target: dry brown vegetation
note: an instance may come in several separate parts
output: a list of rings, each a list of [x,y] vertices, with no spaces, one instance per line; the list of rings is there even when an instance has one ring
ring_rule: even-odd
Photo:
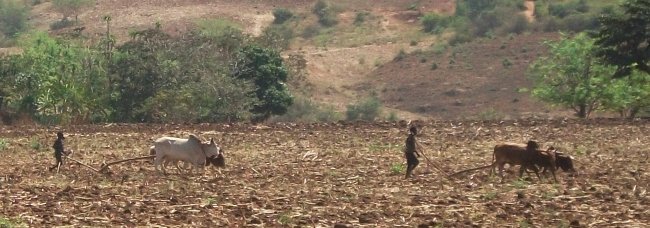
[[[503,142],[523,142],[534,138],[544,147],[551,145],[575,157],[577,175],[558,172],[559,183],[555,184],[547,178],[542,181],[529,177],[518,181],[514,172],[506,173],[506,182],[502,184],[496,176],[489,177],[487,169],[448,180],[433,165],[422,161],[412,180],[403,180],[403,159],[401,151],[406,134],[405,123],[359,123],[247,125],[243,124],[223,125],[94,125],[65,127],[67,148],[75,150],[74,158],[98,168],[102,162],[148,155],[147,149],[155,138],[163,135],[182,136],[193,133],[205,138],[214,137],[226,151],[226,168],[220,173],[213,168],[207,169],[205,174],[188,177],[172,174],[166,176],[157,174],[149,160],[110,166],[110,175],[98,174],[80,165],[69,163],[57,174],[47,170],[53,161],[51,146],[56,129],[41,127],[1,127],[0,139],[5,142],[1,151],[0,172],[1,218],[31,226],[39,227],[61,225],[118,226],[153,225],[205,227],[294,225],[327,227],[337,223],[373,227],[436,225],[456,227],[476,225],[485,227],[508,226],[565,227],[571,225],[640,227],[650,223],[650,207],[648,161],[648,142],[650,138],[650,122],[646,120],[631,122],[608,120],[577,121],[573,120],[523,120],[500,122],[424,122],[425,128],[419,139],[426,149],[425,154],[447,173],[490,163],[493,145]]]

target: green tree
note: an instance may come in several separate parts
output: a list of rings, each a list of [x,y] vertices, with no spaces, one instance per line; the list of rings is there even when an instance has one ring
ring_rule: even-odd
[[[631,75],[613,81],[611,85],[607,89],[607,98],[603,105],[606,109],[617,112],[619,113],[621,117],[632,118],[636,117],[641,111],[650,107],[650,74],[638,70],[634,70]]]
[[[6,36],[13,37],[20,32],[26,29],[27,25],[27,18],[29,13],[28,9],[22,1],[14,0],[0,0],[0,32]]]
[[[2,71],[8,74],[7,83],[12,85],[13,90],[9,94],[9,104],[13,109],[24,113],[28,113],[41,122],[52,123],[86,122],[95,116],[106,112],[102,100],[108,92],[104,90],[106,75],[101,67],[102,56],[94,51],[71,42],[53,38],[44,33],[38,32],[22,36],[20,45],[23,50],[23,54],[7,57],[7,63]]]
[[[65,21],[68,17],[75,16],[75,22],[78,22],[78,15],[87,7],[91,6],[96,2],[93,0],[53,0],[52,3],[55,10],[63,15]]]
[[[236,43],[223,43],[222,36],[213,36],[202,31],[191,32],[179,37],[172,37],[157,28],[132,33],[133,39],[118,47],[115,55],[115,63],[112,67],[114,75],[114,99],[111,104],[116,110],[113,116],[115,121],[146,122],[213,122],[246,120],[251,118],[250,110],[256,101],[252,82],[231,77],[228,62],[235,58],[224,51],[224,45],[230,47]]]
[[[650,74],[650,28],[650,13],[650,0],[627,0],[621,6],[623,13],[615,13],[605,14],[601,19],[602,25],[596,36],[597,38],[596,44],[602,48],[596,53],[605,59],[608,63],[617,66],[616,78],[632,74],[634,68]]]
[[[594,55],[594,41],[584,33],[581,33],[572,38],[564,36],[560,41],[548,43],[550,48],[549,55],[536,60],[530,67],[529,76],[534,80],[534,87],[532,91],[533,96],[556,105],[560,105],[574,109],[578,117],[586,118],[601,105],[607,94],[605,92],[611,81],[610,76],[614,73],[614,69],[601,63]]]
[[[255,45],[247,45],[240,52],[237,60],[234,64],[232,75],[236,78],[247,80],[252,82],[255,86],[255,94],[260,103],[253,105],[252,112],[255,114],[254,121],[262,121],[267,119],[273,115],[280,115],[286,113],[288,107],[293,103],[293,98],[285,84],[288,74],[281,57],[279,53],[272,49],[263,48]]]

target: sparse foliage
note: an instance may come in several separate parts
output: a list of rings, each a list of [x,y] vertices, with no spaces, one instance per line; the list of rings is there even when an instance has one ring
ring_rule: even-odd
[[[12,38],[27,28],[27,20],[29,12],[29,8],[24,5],[22,1],[16,0],[0,0],[0,42],[2,39],[2,35]]]
[[[329,4],[329,3],[324,0],[318,0],[315,4],[312,10],[313,13],[317,15],[318,19],[318,21],[322,26],[329,27],[336,25],[338,22],[338,20],[335,13]]]
[[[425,32],[433,32],[445,27],[446,27],[449,22],[449,18],[447,17],[442,16],[435,13],[428,13],[423,16],[421,20],[422,25]]]
[[[72,16],[76,17],[75,18],[75,22],[78,22],[78,15],[87,7],[92,6],[95,2],[95,0],[52,0],[52,5],[56,11],[63,15],[62,19],[66,19]]]
[[[536,87],[532,90],[533,96],[537,97],[544,101],[572,108],[575,110],[577,117],[586,118],[595,110],[599,108],[605,98],[605,92],[610,80],[610,76],[614,73],[614,68],[603,65],[594,55],[594,41],[585,34],[581,33],[574,38],[564,37],[559,42],[549,42],[550,52],[548,56],[539,59],[530,66],[530,76],[533,80]]]
[[[274,19],[273,23],[276,24],[281,24],[290,19],[294,16],[292,12],[288,9],[284,8],[277,8],[273,10]]]
[[[650,28],[650,13],[650,0],[626,0],[621,6],[623,13],[615,13],[605,14],[601,19],[602,26],[596,35],[597,39],[596,43],[601,49],[597,52],[599,56],[603,57],[608,63],[616,66],[617,70],[616,77],[631,75],[634,68],[650,74]]]
[[[346,119],[350,121],[360,120],[371,121],[375,120],[381,113],[381,101],[375,95],[370,97],[353,104],[347,106],[346,115]]]

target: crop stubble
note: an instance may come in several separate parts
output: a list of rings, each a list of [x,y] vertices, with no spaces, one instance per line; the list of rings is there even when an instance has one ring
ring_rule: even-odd
[[[224,124],[169,125],[139,124],[82,125],[65,127],[67,149],[75,150],[73,157],[98,168],[102,162],[146,155],[153,139],[163,135],[186,137],[189,132],[206,139],[213,137],[225,150],[227,167],[219,172],[209,167],[203,175],[183,176],[170,169],[170,176],[156,174],[150,161],[141,161],[111,166],[109,175],[98,174],[71,161],[57,174],[47,170],[53,163],[51,145],[54,139],[54,129],[30,126],[18,127],[1,126],[0,137],[8,143],[1,152],[0,173],[1,216],[32,226],[71,225],[142,225],[223,226],[266,225],[331,226],[335,223],[345,223],[357,226],[435,225],[456,226],[532,225],[545,227],[566,225],[599,226],[609,225],[642,226],[650,223],[648,187],[648,159],[649,121],[590,120],[520,120],[500,122],[444,121],[428,122],[419,140],[425,147],[427,156],[447,173],[491,163],[493,145],[502,142],[523,142],[533,138],[546,147],[552,145],[575,157],[578,175],[558,172],[559,183],[555,184],[547,178],[540,182],[535,177],[522,181],[516,179],[514,173],[507,173],[505,183],[501,184],[497,177],[489,177],[486,169],[450,180],[443,177],[440,171],[423,159],[412,180],[403,180],[403,173],[395,173],[391,167],[404,162],[401,151],[406,135],[405,122],[306,124],[272,124],[268,125]]]

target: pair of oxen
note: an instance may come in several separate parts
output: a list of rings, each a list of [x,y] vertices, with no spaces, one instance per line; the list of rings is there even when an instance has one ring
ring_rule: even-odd
[[[171,137],[161,137],[154,141],[153,146],[150,147],[150,155],[155,155],[154,161],[155,169],[160,172],[159,166],[161,168],[163,173],[166,173],[165,166],[168,164],[175,164],[179,170],[188,169],[187,165],[192,165],[192,169],[190,169],[190,173],[195,169],[202,169],[206,166],[213,165],[216,167],[221,167],[225,166],[225,160],[222,149],[213,141],[215,140],[211,138],[209,142],[202,142],[196,135],[191,135],[186,139]],[[183,162],[186,166],[182,168],[177,162]]]

